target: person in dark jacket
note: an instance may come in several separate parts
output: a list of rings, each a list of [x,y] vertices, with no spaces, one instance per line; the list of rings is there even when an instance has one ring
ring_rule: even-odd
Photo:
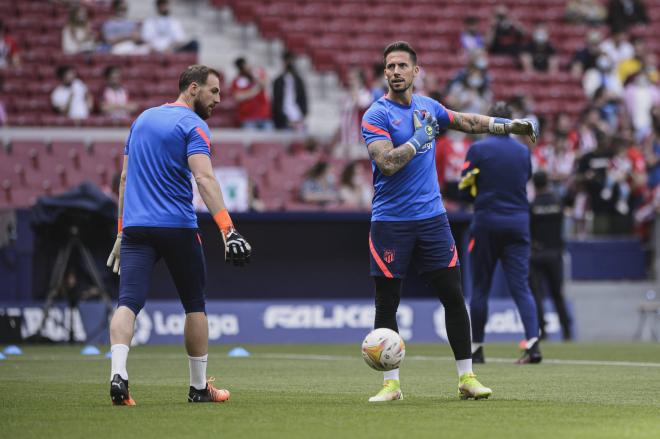
[[[532,252],[530,267],[530,285],[536,301],[542,337],[544,337],[547,323],[544,318],[544,287],[547,285],[561,325],[563,339],[568,340],[572,339],[571,330],[571,324],[563,295],[563,261],[562,256],[564,244],[563,237],[563,208],[561,200],[549,187],[547,174],[541,171],[534,174],[533,179],[536,195],[530,206],[530,225]]]
[[[511,138],[505,130],[501,135],[491,135],[471,145],[466,157],[459,189],[464,190],[474,199],[474,214],[470,228],[470,241],[468,247],[470,254],[473,289],[470,305],[470,317],[472,329],[472,362],[484,363],[483,345],[488,314],[488,297],[497,261],[501,262],[512,297],[516,304],[523,324],[525,335],[525,350],[517,364],[540,363],[542,358],[538,343],[540,334],[536,304],[529,286],[530,233],[529,228],[529,203],[527,197],[526,185],[531,177],[531,156],[528,147]],[[505,102],[497,102],[489,114],[495,118],[511,119],[511,110]]]
[[[295,66],[295,55],[291,52],[286,51],[283,56],[284,66],[284,72],[275,79],[273,85],[272,110],[273,120],[274,124],[277,129],[292,129],[299,131],[304,130],[304,120],[308,111],[308,105],[305,84],[297,72]]]

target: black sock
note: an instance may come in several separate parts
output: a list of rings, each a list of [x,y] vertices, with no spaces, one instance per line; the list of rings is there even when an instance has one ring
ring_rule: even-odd
[[[462,291],[461,275],[459,267],[453,267],[440,269],[424,274],[423,277],[434,289],[445,309],[445,322],[448,339],[456,360],[462,360],[471,358],[471,346],[470,325],[469,318]]]
[[[375,317],[374,329],[381,328],[388,328],[398,332],[398,327],[396,319],[396,314],[400,301],[401,279],[381,277],[374,277],[375,285],[375,306],[376,310]]]

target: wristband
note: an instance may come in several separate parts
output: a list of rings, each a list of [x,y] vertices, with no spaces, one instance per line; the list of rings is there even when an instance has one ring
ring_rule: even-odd
[[[491,117],[489,120],[489,133],[499,135],[504,135],[509,134],[507,131],[507,125],[511,123],[510,119]]]
[[[214,220],[222,232],[226,234],[233,228],[233,224],[228,212],[227,209],[222,209],[216,213],[213,217]]]
[[[122,233],[123,227],[123,218],[121,217],[119,217],[118,220],[117,228],[118,234],[121,233]]]

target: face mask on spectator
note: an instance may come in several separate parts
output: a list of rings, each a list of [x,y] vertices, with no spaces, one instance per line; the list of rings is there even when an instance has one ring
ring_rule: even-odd
[[[548,40],[548,32],[542,29],[538,30],[534,31],[533,36],[534,41],[541,44],[547,42]]]
[[[468,82],[467,80],[468,85],[472,88],[480,88],[483,84],[484,82],[482,76],[473,74],[468,77]]]
[[[483,57],[480,57],[476,59],[475,63],[475,67],[482,70],[487,68],[488,66],[488,62],[487,58]]]

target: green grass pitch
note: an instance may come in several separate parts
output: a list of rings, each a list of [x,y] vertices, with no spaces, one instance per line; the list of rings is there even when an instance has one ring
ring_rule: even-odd
[[[456,397],[457,376],[448,345],[409,344],[401,373],[405,400],[379,404],[367,403],[367,398],[378,391],[383,375],[368,368],[360,357],[359,345],[266,345],[244,346],[254,354],[248,358],[227,358],[230,346],[216,345],[211,347],[208,372],[233,393],[231,399],[225,404],[187,404],[188,364],[182,346],[138,347],[131,349],[128,366],[136,407],[112,407],[109,398],[109,360],[102,357],[82,357],[80,347],[24,346],[24,355],[0,361],[0,438],[174,438],[178,437],[249,438],[563,438],[660,438],[660,344],[544,344],[543,348],[546,361],[539,365],[518,366],[511,363],[517,354],[514,344],[486,345],[487,364],[474,367],[479,379],[494,390],[493,398],[483,401],[461,401]]]

